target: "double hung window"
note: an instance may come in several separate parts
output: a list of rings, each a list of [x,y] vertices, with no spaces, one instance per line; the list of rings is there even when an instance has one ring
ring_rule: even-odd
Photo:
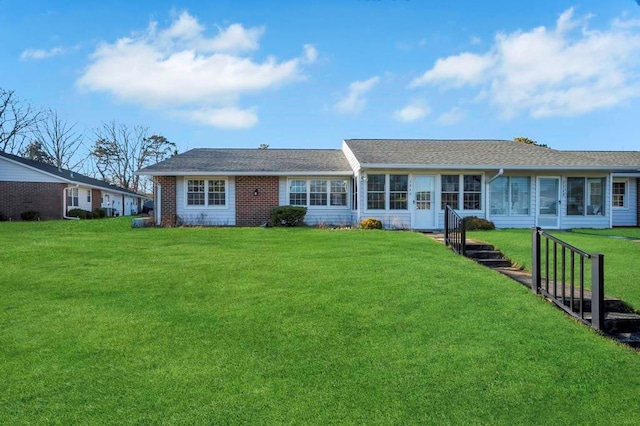
[[[195,207],[196,206],[201,206],[222,207],[226,206],[226,192],[227,182],[223,179],[213,179],[209,180],[205,179],[188,179],[186,182],[186,200],[187,206]]]

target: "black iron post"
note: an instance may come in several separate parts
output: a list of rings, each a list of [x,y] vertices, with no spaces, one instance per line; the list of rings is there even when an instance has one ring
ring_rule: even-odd
[[[445,242],[446,246],[449,246],[449,207],[447,204],[445,207],[444,221],[445,233]]]
[[[541,282],[541,263],[540,258],[541,254],[540,245],[540,236],[539,232],[541,228],[535,226],[532,230],[532,280],[531,289],[535,294],[539,293]]]
[[[604,308],[605,310],[604,301],[604,255],[599,253],[591,254],[592,268],[592,298],[591,302],[592,312],[592,327],[597,330],[604,331],[604,319],[605,315]]]

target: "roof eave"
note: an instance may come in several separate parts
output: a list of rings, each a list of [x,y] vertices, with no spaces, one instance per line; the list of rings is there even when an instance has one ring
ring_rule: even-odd
[[[628,170],[628,167],[618,166],[579,166],[563,165],[553,166],[531,165],[515,165],[493,164],[481,165],[459,164],[404,164],[382,163],[361,163],[361,169],[403,169],[426,170],[435,169],[456,170],[464,169],[475,170],[495,169],[516,170],[589,170],[601,171]]]
[[[303,175],[324,176],[336,176],[353,175],[353,170],[335,171],[313,171],[309,170],[295,171],[149,171],[142,170],[135,172],[136,175],[157,176],[299,176]]]

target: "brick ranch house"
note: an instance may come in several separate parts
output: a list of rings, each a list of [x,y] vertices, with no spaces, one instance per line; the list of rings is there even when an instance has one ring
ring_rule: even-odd
[[[146,197],[120,187],[109,184],[103,181],[37,161],[26,159],[7,153],[0,152],[0,214],[13,220],[20,220],[20,214],[26,211],[37,211],[43,219],[63,219],[69,210],[80,208],[84,210],[92,211],[97,208],[105,208],[108,215],[132,215],[141,210],[142,203]]]
[[[610,228],[614,226],[640,226],[640,151],[563,151],[503,140],[383,140],[351,139],[343,141],[342,149],[194,149],[138,171],[154,178],[155,220],[157,224],[172,226],[179,224],[222,226],[256,226],[268,222],[270,208],[280,205],[306,206],[308,210],[305,220],[308,224],[354,224],[367,217],[379,218],[387,228],[422,229],[442,229],[444,224],[444,205],[449,204],[463,216],[484,217],[502,228],[521,228],[537,226],[550,229],[589,228]]]

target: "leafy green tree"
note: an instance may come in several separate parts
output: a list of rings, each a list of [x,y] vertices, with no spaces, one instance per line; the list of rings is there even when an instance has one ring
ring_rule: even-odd
[[[19,153],[20,156],[24,158],[52,165],[55,165],[54,159],[51,157],[43,147],[41,142],[37,140],[33,140],[22,149]]]

